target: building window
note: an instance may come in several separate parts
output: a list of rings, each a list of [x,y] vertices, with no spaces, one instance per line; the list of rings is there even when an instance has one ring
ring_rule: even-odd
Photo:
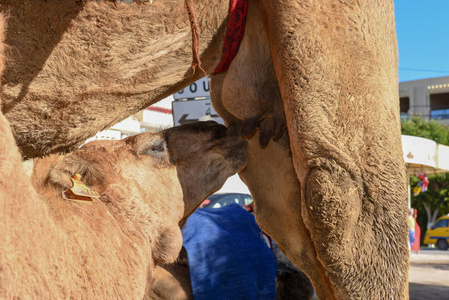
[[[437,94],[430,94],[431,118],[434,119],[449,119],[449,93],[441,93]]]
[[[410,102],[409,97],[400,97],[400,114],[401,118],[409,119],[408,118],[408,112],[410,108]]]

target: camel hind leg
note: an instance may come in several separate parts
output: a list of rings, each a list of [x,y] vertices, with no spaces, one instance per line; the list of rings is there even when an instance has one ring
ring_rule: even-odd
[[[407,248],[405,171],[402,158],[397,83],[397,53],[392,1],[362,2],[341,1],[337,2],[316,1],[308,2],[293,0],[258,0],[267,30],[275,70],[284,104],[293,162],[301,186],[302,216],[317,252],[317,257],[330,279],[333,296],[338,299],[356,298],[367,299],[404,299],[408,297],[407,292],[408,253]]]
[[[247,166],[239,175],[249,188],[254,199],[256,220],[263,230],[275,239],[291,260],[309,276],[318,294],[323,298],[332,294],[329,280],[323,267],[317,259],[316,252],[309,233],[301,217],[301,190],[293,165],[287,132],[282,130],[285,125],[284,109],[274,70],[267,38],[259,11],[255,2],[250,0],[245,35],[239,50],[228,71],[212,76],[211,98],[215,109],[230,127],[234,127],[249,139],[249,145],[247,157]],[[270,114],[274,117],[264,117]]]

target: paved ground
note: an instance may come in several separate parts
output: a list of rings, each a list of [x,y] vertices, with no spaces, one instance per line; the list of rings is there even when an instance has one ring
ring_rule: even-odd
[[[449,300],[449,250],[445,251],[433,250],[422,250],[417,254],[413,252],[410,259],[409,284],[409,290],[410,300]]]
[[[425,249],[427,250],[422,250],[418,253],[412,253],[410,259],[409,282],[409,292],[410,300],[449,300],[449,250],[445,251]],[[318,300],[315,294],[313,300]]]

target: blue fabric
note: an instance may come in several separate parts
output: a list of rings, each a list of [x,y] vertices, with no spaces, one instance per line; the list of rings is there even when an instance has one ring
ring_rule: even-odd
[[[409,229],[409,240],[410,246],[412,246],[415,240],[414,233],[414,231],[409,228],[408,231]]]
[[[183,230],[184,246],[187,251],[194,300],[223,300],[227,299],[234,300],[240,299],[244,300],[259,299],[275,299],[275,281],[277,269],[276,259],[273,253],[264,242],[260,235],[261,231],[252,215],[237,204],[231,204],[218,209],[207,208],[198,210],[190,216]]]

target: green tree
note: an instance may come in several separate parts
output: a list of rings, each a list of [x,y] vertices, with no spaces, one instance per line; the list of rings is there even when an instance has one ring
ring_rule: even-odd
[[[412,207],[418,209],[419,214],[418,215],[418,223],[424,232],[427,229],[431,226],[438,217],[449,212],[449,173],[445,173],[441,174],[428,174],[429,184],[428,190],[417,195],[413,195],[413,189],[418,183],[419,179],[415,176],[411,176],[410,180],[412,191]]]
[[[423,240],[425,230],[429,228],[436,219],[436,218],[449,212],[449,173],[443,174],[427,174],[429,181],[429,186],[427,191],[415,196],[413,194],[413,188],[418,184],[419,180],[416,176],[411,176],[410,181],[412,192],[412,207],[418,209],[418,216],[417,220],[422,230],[422,238]],[[402,120],[401,124],[402,134],[421,137],[433,140],[440,144],[449,145],[449,127],[440,121],[436,120],[424,120],[419,117],[413,117],[408,120]]]
[[[449,145],[449,126],[445,124],[438,120],[430,119],[432,120],[424,120],[420,117],[414,116],[408,120],[401,120],[401,126],[402,134],[414,136],[421,137],[433,140],[438,144]]]

